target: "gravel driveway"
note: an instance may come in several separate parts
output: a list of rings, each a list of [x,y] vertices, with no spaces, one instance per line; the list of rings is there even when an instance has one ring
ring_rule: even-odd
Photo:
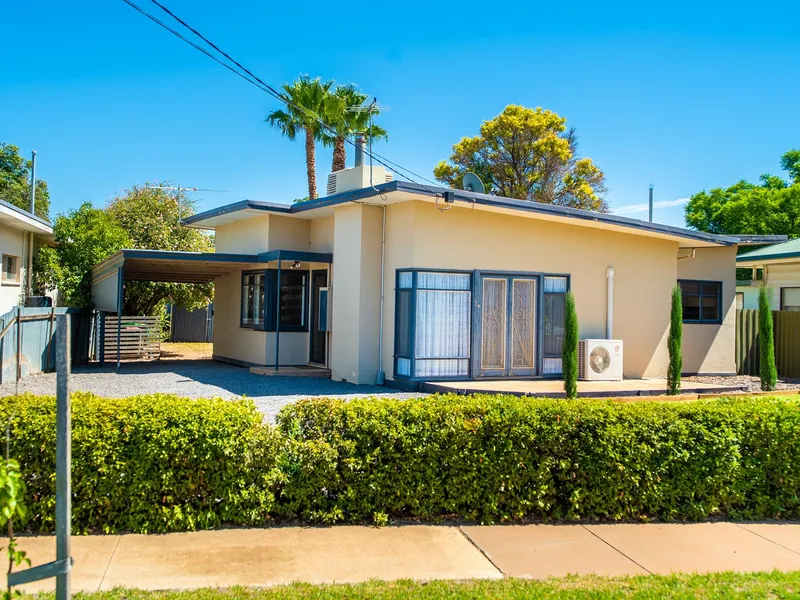
[[[352,384],[316,378],[252,375],[248,369],[207,360],[165,362],[124,364],[118,375],[114,366],[77,367],[72,374],[71,385],[72,391],[86,391],[107,397],[120,397],[156,393],[172,393],[192,398],[211,397],[233,398],[245,395],[252,399],[271,422],[282,407],[303,398],[328,396],[348,399],[373,396],[404,398],[415,397],[421,394],[405,393],[384,387]],[[19,383],[19,393],[28,392],[39,395],[55,395],[55,373],[41,373],[24,378]],[[16,393],[16,382],[10,381],[0,385],[0,397]]]

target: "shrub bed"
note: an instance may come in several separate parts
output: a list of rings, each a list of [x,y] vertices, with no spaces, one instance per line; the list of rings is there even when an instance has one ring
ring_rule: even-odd
[[[251,401],[191,400],[163,394],[111,400],[77,392],[73,397],[73,523],[75,532],[104,531],[164,532],[232,525],[263,525],[276,518],[317,522],[360,521],[386,522],[388,518],[438,519],[447,517],[492,522],[520,519],[648,519],[700,520],[712,517],[741,519],[800,518],[800,403],[791,399],[761,398],[671,403],[660,402],[623,404],[589,400],[569,401],[490,396],[436,396],[412,400],[308,400],[286,407],[279,415],[277,428],[264,423]],[[54,529],[55,399],[22,396],[0,400],[0,418],[11,423],[11,454],[19,460],[28,488],[29,530],[46,533]]]
[[[73,528],[75,532],[102,531],[164,532],[209,528],[224,524],[239,525],[263,524],[274,509],[275,461],[280,452],[281,440],[273,428],[262,426],[262,417],[250,401],[231,402],[219,399],[190,400],[168,395],[150,395],[121,399],[107,399],[84,393],[72,394],[72,448]],[[18,458],[27,485],[29,513],[28,529],[37,532],[54,532],[55,492],[55,398],[27,396],[1,399],[0,408],[2,423],[11,422],[11,455]]]
[[[282,508],[307,519],[383,519],[383,515],[429,518],[449,516],[491,523],[529,517],[547,519],[635,519],[650,518],[698,520],[716,516],[751,519],[800,516],[800,405],[796,401],[768,398],[719,400],[684,403],[615,403],[608,401],[533,400],[525,398],[489,396],[441,396],[412,400],[304,401],[285,408],[279,416],[279,429],[294,442],[288,448],[291,473],[281,498]]]

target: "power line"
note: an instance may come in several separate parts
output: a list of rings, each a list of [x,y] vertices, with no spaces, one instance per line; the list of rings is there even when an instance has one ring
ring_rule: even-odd
[[[127,4],[157,24],[244,80],[301,113],[310,117],[327,131],[337,137],[343,137],[345,142],[356,148],[358,144],[346,136],[340,136],[336,130],[326,123],[314,112],[293,102],[287,96],[268,84],[199,32],[157,0],[150,1],[157,6],[223,56],[247,74],[246,76],[221,60],[205,49],[185,37],[152,15],[147,12],[130,0],[122,0]],[[368,151],[364,152],[378,163],[388,168],[393,169],[401,176],[415,183],[414,178],[401,171],[405,172],[434,184],[439,185],[425,177],[418,174],[373,152]]]

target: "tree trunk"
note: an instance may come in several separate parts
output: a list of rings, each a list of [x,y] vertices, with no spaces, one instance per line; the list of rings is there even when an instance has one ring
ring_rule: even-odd
[[[306,152],[307,174],[308,182],[309,200],[317,199],[316,178],[315,151],[315,140],[313,131],[307,127],[305,131],[306,135],[305,146]]]
[[[346,168],[346,155],[345,138],[342,136],[337,136],[334,141],[334,145],[332,167],[332,173]]]

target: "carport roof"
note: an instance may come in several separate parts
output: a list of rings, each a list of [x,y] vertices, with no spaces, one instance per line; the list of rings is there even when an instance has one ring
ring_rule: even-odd
[[[208,253],[172,251],[123,249],[99,263],[92,270],[92,280],[98,281],[108,274],[122,267],[124,279],[128,281],[149,281],[183,283],[205,283],[234,270],[250,268],[255,264],[280,260],[331,263],[332,255],[325,253],[301,252],[286,250],[278,250],[256,254]]]

